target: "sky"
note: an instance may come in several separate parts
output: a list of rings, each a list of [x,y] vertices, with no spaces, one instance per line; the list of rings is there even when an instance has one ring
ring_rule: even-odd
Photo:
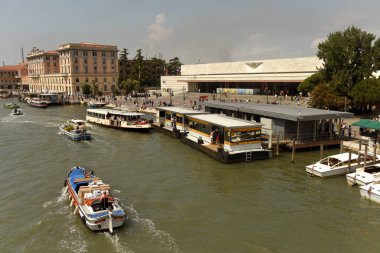
[[[326,39],[329,34],[338,31],[342,31],[351,26],[355,26],[380,38],[380,19],[378,14],[380,0],[321,0],[315,1],[303,0],[58,0],[0,0],[0,64],[10,65],[21,62],[21,48],[23,48],[25,57],[34,46],[45,51],[58,49],[59,45],[67,43],[89,42],[103,44],[117,45],[119,50],[126,48],[129,53],[128,58],[134,58],[137,49],[142,49],[144,57],[161,57],[167,61],[178,56],[183,64],[207,63],[303,57],[316,56],[318,43]]]

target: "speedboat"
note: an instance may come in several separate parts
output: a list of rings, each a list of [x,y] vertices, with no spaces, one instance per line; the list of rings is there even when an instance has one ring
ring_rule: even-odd
[[[12,109],[19,108],[19,107],[20,106],[15,103],[12,102],[8,103],[4,103],[4,108]]]
[[[79,214],[83,222],[90,230],[95,231],[108,230],[113,233],[114,228],[121,227],[126,219],[127,217],[125,212],[121,207],[116,198],[113,198],[110,193],[110,184],[104,184],[99,178],[95,176],[95,173],[91,170],[76,166],[69,171],[65,181],[66,191],[68,193],[70,201],[70,206],[75,206],[74,214],[80,213]]]
[[[23,115],[23,111],[21,109],[17,108],[15,108],[12,113],[14,115]]]
[[[361,186],[369,184],[375,182],[379,182],[380,180],[380,164],[374,164],[369,166],[357,168],[355,172],[347,174],[346,173],[346,177],[348,185],[352,186],[356,184],[360,185]]]
[[[75,141],[90,140],[91,140],[91,133],[86,130],[85,128],[81,128],[77,127],[76,128],[71,125],[67,123],[66,123],[59,125],[59,132],[70,139]]]
[[[361,157],[363,157],[356,154],[351,154],[351,162],[350,159],[350,153],[343,153],[339,154],[326,157],[319,161],[313,164],[306,166],[306,173],[317,176],[322,178],[331,176],[342,175],[355,171],[359,167],[363,166],[364,158],[362,160]],[[371,156],[367,156],[366,165],[372,165],[373,161]]]
[[[380,203],[380,184],[377,182],[373,183],[372,183],[360,187],[360,193],[363,198],[368,199],[377,203]]]

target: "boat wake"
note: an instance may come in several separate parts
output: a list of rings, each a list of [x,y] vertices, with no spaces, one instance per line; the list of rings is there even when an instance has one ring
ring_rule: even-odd
[[[107,232],[104,233],[104,234],[106,237],[112,244],[115,248],[116,252],[121,253],[135,253],[132,250],[121,244],[120,239],[117,234],[113,234],[113,235]]]
[[[67,194],[65,192],[65,186],[61,191],[61,195],[54,200],[45,202],[43,205],[44,208],[52,207],[56,206],[64,201],[66,201],[68,198]]]
[[[160,230],[156,228],[154,223],[152,220],[144,218],[140,218],[138,212],[132,207],[134,206],[128,206],[124,205],[123,208],[128,211],[127,212],[129,216],[129,218],[136,222],[136,223],[141,225],[152,235],[153,239],[154,240],[159,242],[161,248],[166,252],[174,252],[176,253],[181,252],[179,247],[174,238],[168,233]]]

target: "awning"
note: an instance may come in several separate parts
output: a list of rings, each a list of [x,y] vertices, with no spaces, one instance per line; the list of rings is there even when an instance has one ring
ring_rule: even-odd
[[[376,129],[376,130],[380,129],[380,122],[378,121],[373,121],[366,119],[362,119],[364,120],[361,120],[352,124],[352,126],[356,126],[372,129]]]

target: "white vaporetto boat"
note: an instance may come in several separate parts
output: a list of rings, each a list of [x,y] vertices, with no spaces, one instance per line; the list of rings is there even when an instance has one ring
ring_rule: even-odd
[[[377,203],[380,203],[380,184],[376,182],[377,183],[371,183],[360,187],[360,193],[363,198],[368,199]]]
[[[346,177],[348,185],[352,186],[356,184],[360,185],[361,186],[369,184],[375,182],[379,182],[380,180],[380,164],[374,164],[369,166],[357,168],[355,172],[347,174],[346,173]]]
[[[116,110],[108,109],[87,109],[86,120],[89,122],[106,126],[116,128],[129,130],[144,131],[149,131],[152,127],[150,123],[144,118],[146,115],[142,113],[136,112],[132,112]]]
[[[85,169],[77,166],[70,170],[65,181],[66,191],[68,193],[70,201],[70,206],[75,206],[74,214],[78,213],[87,227],[94,231],[108,230],[112,233],[114,228],[122,226],[126,218],[126,213],[121,207],[117,200],[110,195],[110,185],[103,183],[98,177],[97,178],[92,170]]]
[[[331,176],[342,175],[355,171],[357,167],[363,166],[364,160],[356,154],[351,154],[351,162],[349,153],[342,153],[340,154],[334,155],[326,157],[319,161],[313,164],[306,166],[306,172],[313,175],[320,177],[327,177]],[[371,163],[371,157],[367,155],[367,164],[370,165]]]

